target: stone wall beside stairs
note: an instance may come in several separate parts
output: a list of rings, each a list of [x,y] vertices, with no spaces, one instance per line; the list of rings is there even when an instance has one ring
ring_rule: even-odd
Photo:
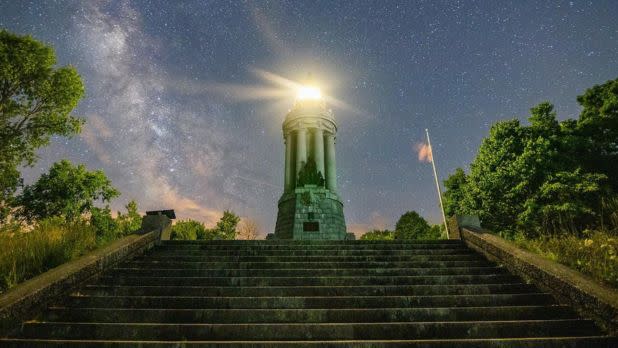
[[[585,317],[593,319],[601,328],[613,335],[618,335],[618,291],[595,281],[591,278],[563,265],[522,249],[485,229],[475,226],[461,224],[462,218],[452,217],[449,228],[458,231],[462,239],[468,246],[484,255],[490,260],[503,265],[511,272],[555,296],[561,303],[572,307]]]

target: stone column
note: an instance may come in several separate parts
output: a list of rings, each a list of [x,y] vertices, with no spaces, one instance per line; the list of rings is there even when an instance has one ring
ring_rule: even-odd
[[[292,162],[292,156],[293,152],[292,145],[292,134],[290,131],[285,137],[285,180],[284,191],[288,192],[294,189],[295,180],[294,169],[294,165]]]
[[[301,129],[297,130],[296,151],[296,163],[295,178],[297,177],[300,171],[307,160],[306,137],[306,129]]]
[[[327,187],[331,192],[336,192],[336,180],[337,182],[336,173],[336,169],[335,146],[335,138],[333,134],[327,133],[326,138],[326,181]]]
[[[316,128],[313,135],[314,137],[314,147],[313,151],[317,168],[317,170],[321,173],[324,178],[326,178],[325,168],[324,163],[324,135],[322,129]]]

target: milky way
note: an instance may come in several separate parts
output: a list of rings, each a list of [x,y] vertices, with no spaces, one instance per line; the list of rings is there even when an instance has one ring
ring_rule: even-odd
[[[283,144],[280,124],[294,99],[270,91],[256,71],[270,72],[299,82],[309,74],[329,88],[327,92],[350,107],[333,106],[339,125],[337,144],[339,185],[349,229],[355,232],[393,226],[399,215],[408,210],[416,210],[433,222],[440,221],[430,165],[419,159],[416,149],[423,140],[425,127],[431,132],[438,172],[443,179],[457,167],[467,167],[493,121],[510,118],[526,119],[529,108],[546,99],[555,104],[560,118],[577,117],[579,110],[575,98],[588,87],[618,77],[618,1],[406,1],[400,2],[280,1],[0,1],[0,27],[22,34],[29,34],[55,47],[60,64],[74,64],[86,83],[86,95],[74,112],[88,120],[83,133],[73,139],[53,138],[52,145],[40,151],[41,160],[32,168],[25,168],[25,182],[30,182],[62,157],[104,170],[123,194],[112,205],[117,210],[130,199],[136,199],[142,209],[175,208],[180,218],[198,218],[212,225],[225,208],[259,221],[263,234],[273,230],[276,214],[276,203],[283,189]]]

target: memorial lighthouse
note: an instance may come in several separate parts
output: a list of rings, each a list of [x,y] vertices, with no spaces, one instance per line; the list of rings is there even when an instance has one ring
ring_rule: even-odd
[[[285,172],[284,191],[278,203],[278,211],[274,239],[318,240],[344,240],[347,236],[342,202],[337,193],[337,180],[335,143],[337,127],[332,110],[328,109],[318,89],[309,87],[301,88],[295,103],[283,122],[283,135],[285,146]]]

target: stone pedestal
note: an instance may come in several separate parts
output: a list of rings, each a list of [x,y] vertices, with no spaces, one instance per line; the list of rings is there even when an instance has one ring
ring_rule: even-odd
[[[294,192],[286,193],[281,197],[278,203],[278,213],[274,238],[279,239],[310,240],[343,240],[348,239],[343,212],[343,205],[339,197],[327,189],[310,185],[299,188],[295,188]]]

